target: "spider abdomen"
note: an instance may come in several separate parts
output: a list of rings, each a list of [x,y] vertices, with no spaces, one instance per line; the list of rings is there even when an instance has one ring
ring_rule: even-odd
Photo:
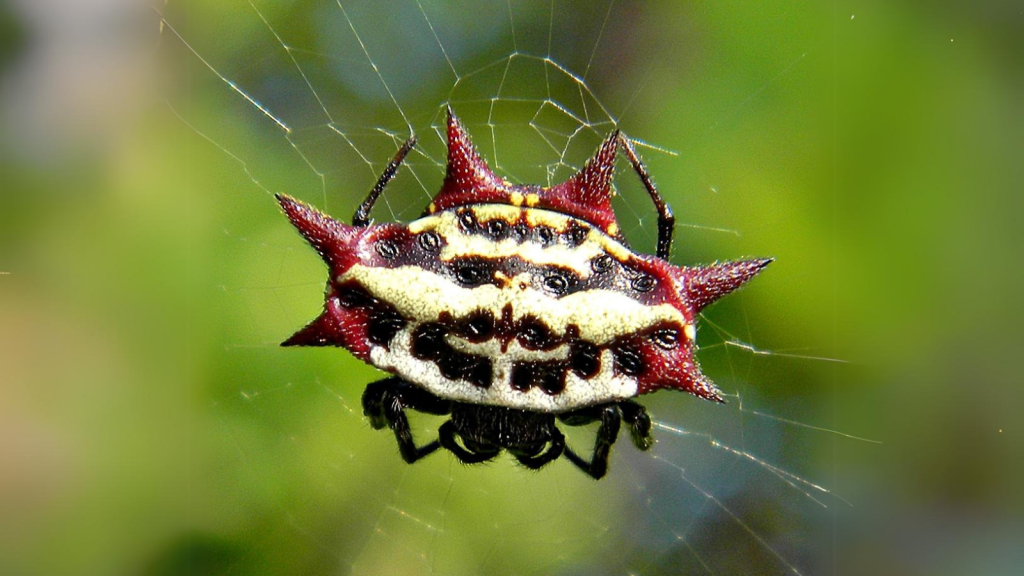
[[[351,248],[363,258],[332,278],[332,284],[366,296],[338,312],[359,314],[368,302],[376,306],[366,319],[370,343],[367,358],[376,367],[401,376],[449,400],[560,413],[583,406],[630,398],[660,383],[657,371],[647,374],[647,367],[684,362],[692,347],[692,313],[679,296],[681,285],[667,265],[632,252],[616,239],[577,218],[547,210],[496,204],[481,204],[437,212],[405,225],[391,224],[372,228]],[[657,348],[659,359],[644,363],[641,351],[649,335],[659,330],[677,335],[671,348]]]

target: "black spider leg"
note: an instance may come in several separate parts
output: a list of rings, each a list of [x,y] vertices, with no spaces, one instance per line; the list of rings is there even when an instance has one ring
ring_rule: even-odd
[[[576,466],[596,479],[602,478],[607,472],[610,450],[617,438],[621,423],[620,409],[614,404],[610,404],[585,409],[561,415],[559,419],[564,423],[571,426],[581,426],[596,421],[600,422],[595,442],[593,454],[590,461],[585,460],[567,446],[564,453]]]
[[[416,136],[411,136],[399,149],[394,157],[387,166],[365,200],[360,205],[354,215],[352,221],[352,225],[356,227],[364,227],[368,225],[370,221],[370,213],[374,205],[391,179],[393,178],[407,155],[416,144],[417,140]]]
[[[618,404],[621,413],[623,421],[629,425],[631,437],[634,444],[638,449],[645,451],[650,449],[654,443],[654,439],[651,433],[651,419],[645,407],[633,401],[627,400]]]
[[[411,464],[435,451],[441,446],[437,440],[420,447],[415,444],[405,410],[407,408],[430,414],[441,415],[449,414],[451,410],[450,402],[441,399],[397,377],[390,377],[367,385],[362,398],[364,412],[374,429],[381,429],[385,426],[389,426],[395,435],[401,455],[406,462]]]
[[[631,141],[620,132],[618,136],[618,141],[623,148],[630,163],[642,182],[658,212],[658,236],[656,254],[660,259],[669,260],[674,230],[675,218],[670,207],[665,203],[652,180],[646,168],[639,158]]]
[[[517,450],[511,452],[521,464],[530,469],[536,470],[541,468],[562,455],[566,448],[564,436],[554,427],[548,450],[541,452],[544,446],[542,445],[533,453],[525,453]]]
[[[458,441],[458,434],[452,421],[449,420],[442,425],[439,430],[439,439],[440,445],[450,451],[464,464],[473,464],[485,462],[500,454],[501,448],[477,444],[471,445],[467,444],[467,448],[463,448]]]

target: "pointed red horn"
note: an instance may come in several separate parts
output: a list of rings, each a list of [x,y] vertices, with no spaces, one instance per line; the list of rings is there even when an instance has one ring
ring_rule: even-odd
[[[303,328],[280,344],[285,347],[294,346],[337,346],[344,342],[344,328],[338,317],[329,310],[325,310],[322,314],[308,324]]]
[[[564,212],[593,224],[614,237],[621,237],[621,230],[617,223],[611,202],[611,187],[616,157],[620,143],[620,133],[616,129],[602,143],[595,154],[580,171],[566,181],[548,189],[540,191],[540,205]]]
[[[283,194],[276,194],[275,197],[291,222],[320,255],[336,274],[345,270],[357,260],[354,249],[360,230],[336,220],[301,202]]]
[[[440,190],[426,210],[424,216],[454,207],[469,204],[487,202],[508,202],[509,192],[507,184],[494,174],[472,144],[470,136],[449,105],[447,124],[448,153],[446,175]]]
[[[368,361],[370,349],[366,334],[369,312],[365,310],[353,310],[344,308],[332,287],[325,301],[323,312],[316,318],[286,340],[280,345],[285,346],[341,346],[347,348],[358,358]]]
[[[695,374],[692,381],[689,385],[689,392],[701,398],[724,404],[725,402],[721,391],[707,376],[700,372],[700,368],[695,366]]]
[[[603,141],[595,154],[576,175],[571,178],[566,188],[575,194],[573,200],[582,205],[591,206],[610,204],[611,192],[611,187],[619,139],[619,131],[615,130]]]
[[[713,302],[738,288],[757,274],[774,260],[771,258],[729,262],[697,268],[686,268],[684,273],[686,296],[695,313],[700,311]]]
[[[449,105],[447,112],[448,165],[445,184],[458,182],[464,184],[471,181],[488,180],[494,178],[493,172],[483,160],[474,146],[468,133],[463,126],[451,107]]]

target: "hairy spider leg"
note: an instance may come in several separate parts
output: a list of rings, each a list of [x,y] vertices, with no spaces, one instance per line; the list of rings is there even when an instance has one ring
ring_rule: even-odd
[[[580,426],[588,424],[594,421],[600,421],[599,429],[596,436],[594,449],[590,461],[586,460],[577,454],[567,446],[564,453],[576,466],[596,479],[602,478],[607,472],[610,450],[617,438],[621,423],[621,412],[616,404],[608,404],[565,414],[558,417],[562,422],[570,426]]]
[[[518,461],[527,468],[535,470],[539,469],[561,456],[566,448],[564,436],[555,428],[553,428],[553,434],[548,449],[542,452],[543,446],[542,444],[535,453],[526,453],[522,451],[511,451]]]
[[[366,227],[370,221],[370,213],[374,205],[390,181],[394,177],[405,158],[417,143],[417,139],[414,134],[401,146],[394,157],[389,163],[366,198],[357,209],[352,220],[352,225],[356,227]]]
[[[479,444],[469,445],[465,448],[458,443],[458,433],[453,422],[450,420],[444,423],[439,429],[439,439],[440,445],[451,452],[464,464],[472,464],[481,463],[493,459],[501,452],[501,448],[485,446]]]
[[[640,159],[632,143],[626,136],[619,132],[616,137],[625,151],[627,158],[646,189],[658,213],[658,236],[656,254],[661,259],[668,260],[670,255],[675,222],[675,218],[669,205],[663,200],[646,168]]]
[[[651,419],[645,407],[638,403],[630,400],[619,402],[618,407],[622,415],[622,420],[629,425],[631,437],[635,446],[642,451],[647,451],[653,446],[654,440],[651,430]]]
[[[451,402],[441,399],[397,377],[389,377],[368,385],[362,397],[364,412],[374,429],[381,429],[387,424],[395,434],[401,455],[406,462],[411,464],[437,450],[442,445],[436,440],[420,447],[416,446],[405,411],[406,407],[421,412],[438,415],[448,415],[451,411]]]

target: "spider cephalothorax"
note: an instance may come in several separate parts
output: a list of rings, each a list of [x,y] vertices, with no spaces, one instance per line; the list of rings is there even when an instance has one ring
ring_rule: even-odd
[[[404,457],[410,463],[444,446],[465,463],[486,461],[506,449],[529,468],[539,468],[564,453],[579,467],[598,479],[606,473],[608,453],[624,419],[638,448],[646,450],[652,445],[649,416],[632,398],[663,388],[683,390],[703,398],[722,401],[719,391],[700,371],[695,359],[695,318],[702,308],[754,277],[771,259],[754,259],[693,268],[668,264],[674,220],[628,139],[616,130],[607,138],[584,168],[566,182],[550,187],[512,184],[496,176],[475,151],[464,129],[449,108],[447,173],[441,189],[421,218],[407,224],[370,224],[369,211],[414,144],[413,137],[400,149],[348,226],[284,195],[277,196],[288,217],[325,260],[330,271],[324,312],[283,345],[343,346],[360,359],[395,375],[368,386],[363,397],[364,410],[374,428],[391,427]],[[656,258],[628,249],[611,207],[613,165],[620,148],[644,184],[660,216]],[[555,419],[570,426],[601,422],[593,456],[587,461],[566,446]],[[440,429],[438,440],[419,447],[414,444],[404,409],[452,416]]]

